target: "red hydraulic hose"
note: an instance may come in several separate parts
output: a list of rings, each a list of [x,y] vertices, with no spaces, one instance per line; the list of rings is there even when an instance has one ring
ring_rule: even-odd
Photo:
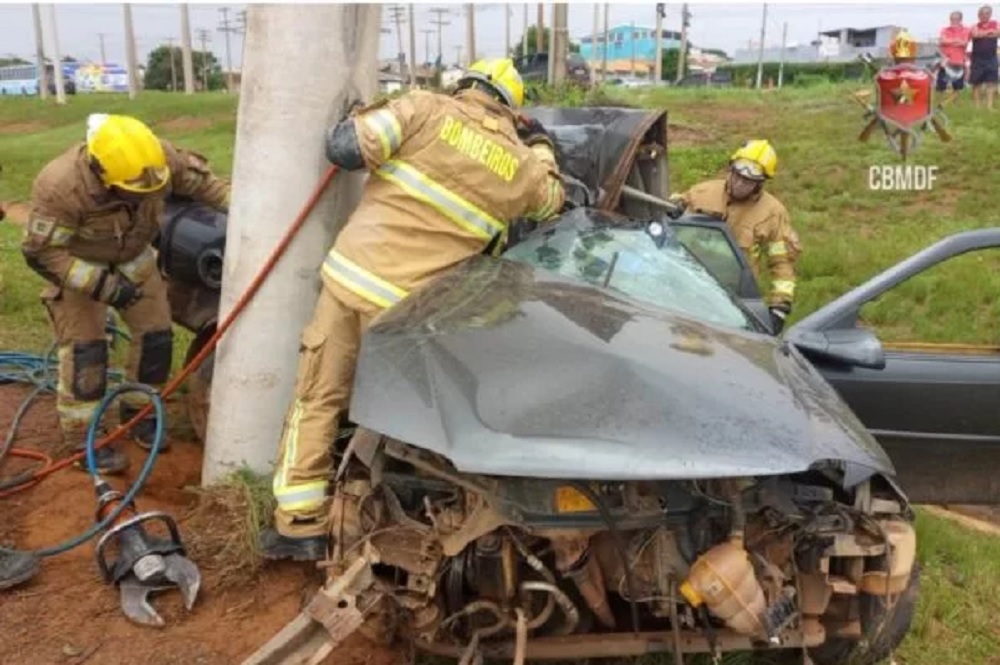
[[[194,372],[214,349],[221,338],[252,299],[300,229],[339,170],[338,166],[330,166],[322,176],[308,199],[264,265],[230,312],[199,352],[164,388],[161,394],[164,399],[173,394],[190,374]],[[12,488],[0,491],[0,498],[5,498],[34,486],[48,476],[84,458],[83,451],[56,461],[36,451],[13,448],[8,453],[13,456],[44,461],[43,465],[22,483]],[[145,405],[128,423],[122,424],[95,444],[95,449],[101,448],[120,438],[153,411],[152,403]]]

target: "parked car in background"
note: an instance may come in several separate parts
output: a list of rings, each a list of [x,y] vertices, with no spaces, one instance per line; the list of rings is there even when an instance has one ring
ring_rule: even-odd
[[[730,72],[718,70],[714,72],[693,72],[686,75],[677,85],[687,87],[714,86],[732,86],[732,76]]]
[[[549,65],[548,52],[531,53],[526,56],[522,56],[515,59],[515,65],[525,82],[546,82],[548,78],[548,69]],[[567,58],[567,78],[571,81],[585,87],[590,86],[590,69],[586,60],[578,54],[570,53]]]

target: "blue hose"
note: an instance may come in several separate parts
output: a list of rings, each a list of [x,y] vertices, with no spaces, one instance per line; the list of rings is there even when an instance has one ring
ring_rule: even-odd
[[[110,391],[100,403],[89,425],[86,437],[86,459],[88,470],[96,483],[99,479],[96,466],[95,449],[98,426],[104,414],[116,397],[126,392],[140,392],[146,394],[152,402],[156,419],[156,428],[153,442],[145,463],[140,472],[138,477],[119,504],[103,519],[81,535],[55,546],[22,553],[41,558],[61,554],[81,545],[95,537],[113,523],[130,505],[147,480],[153,468],[164,439],[165,411],[161,395],[155,390],[147,385],[123,383]],[[17,551],[0,548],[0,554],[17,554]]]

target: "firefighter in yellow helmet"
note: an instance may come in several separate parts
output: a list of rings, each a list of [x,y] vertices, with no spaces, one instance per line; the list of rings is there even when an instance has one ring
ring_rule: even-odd
[[[788,212],[778,199],[763,189],[765,181],[774,177],[778,159],[773,147],[766,139],[749,140],[730,157],[728,176],[724,179],[716,179],[700,183],[671,198],[689,211],[712,215],[724,219],[759,277],[760,263],[766,260],[770,275],[771,287],[767,300],[775,333],[780,332],[793,306],[796,282],[795,265],[801,249],[800,239],[792,227]]]
[[[228,208],[229,187],[213,175],[204,158],[159,139],[143,122],[129,116],[94,114],[88,118],[86,137],[47,164],[33,182],[30,213],[21,245],[26,264],[51,284],[41,294],[55,332],[59,365],[57,406],[65,443],[82,448],[87,427],[105,391],[109,349],[104,327],[109,306],[118,310],[132,334],[125,379],[159,387],[167,381],[172,362],[172,329],[166,288],[159,272],[152,243],[158,233],[164,200],[169,191],[224,210]],[[127,457],[113,445],[96,451],[99,469],[106,474],[125,470]],[[148,450],[157,424],[151,415],[132,430],[134,441]],[[123,396],[120,409],[122,422],[132,418],[145,402]]]
[[[357,349],[363,332],[376,316],[449,268],[475,254],[499,252],[505,242],[509,225],[519,218],[543,222],[561,212],[565,195],[550,136],[541,125],[518,114],[525,96],[521,78],[510,59],[477,61],[461,78],[452,96],[416,90],[390,101],[363,108],[337,124],[327,135],[327,159],[346,170],[369,170],[360,202],[342,229],[321,268],[323,285],[312,320],[302,332],[295,396],[287,411],[272,488],[276,499],[275,528],[263,531],[260,544],[263,555],[273,559],[315,560],[325,557],[328,538],[328,478],[333,473],[330,448],[349,403]]]

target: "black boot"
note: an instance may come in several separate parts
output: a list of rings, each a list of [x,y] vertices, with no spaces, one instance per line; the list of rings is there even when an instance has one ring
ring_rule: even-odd
[[[328,540],[327,536],[319,536],[296,538],[282,535],[272,528],[268,528],[261,533],[259,544],[261,555],[265,558],[274,560],[285,559],[291,559],[297,561],[320,561],[326,558]]]
[[[128,435],[138,446],[147,451],[151,450],[155,439],[157,421],[155,415],[149,415],[138,422],[130,431]],[[119,406],[119,413],[120,423],[124,425],[137,415],[141,409],[133,407],[123,402]],[[164,431],[164,437],[160,447],[160,452],[165,452],[169,447],[169,442]]]
[[[24,583],[36,575],[39,569],[39,559],[33,555],[23,552],[8,552],[0,551],[0,591]]]
[[[115,475],[123,473],[129,466],[129,459],[119,450],[116,441],[95,451],[95,461],[98,473],[104,475]],[[74,467],[84,471],[88,471],[86,456],[72,463]],[[85,452],[86,446],[85,440],[73,446],[73,453]],[[103,426],[98,428],[95,442],[107,436]],[[79,437],[74,436],[72,438],[85,439],[85,434]]]

